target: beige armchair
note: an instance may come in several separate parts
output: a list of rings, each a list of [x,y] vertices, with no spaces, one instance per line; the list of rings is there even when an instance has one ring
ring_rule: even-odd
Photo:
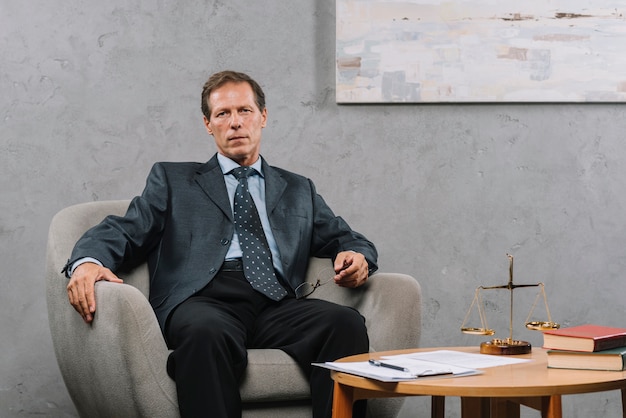
[[[76,241],[90,227],[98,223],[108,214],[124,214],[130,201],[106,201],[81,204],[61,210],[51,221],[47,251],[46,280],[49,321],[57,360],[68,391],[81,417],[135,417],[166,418],[179,416],[174,382],[168,376],[165,367],[169,352],[147,298],[149,287],[147,267],[143,265],[124,278],[125,284],[99,282],[95,285],[98,308],[93,324],[87,325],[68,303],[66,292],[67,279],[60,273]],[[420,335],[421,293],[419,283],[413,278],[404,274],[375,273],[364,287],[356,289],[346,289],[335,286],[322,286],[312,295],[357,308],[366,319],[372,351],[417,347]],[[295,363],[282,350],[249,350],[249,365],[241,387],[245,417],[311,417],[308,382]],[[368,410],[369,417],[395,417],[404,401],[400,399],[370,400]],[[322,269],[330,266],[330,260],[312,259],[308,275],[313,277]]]

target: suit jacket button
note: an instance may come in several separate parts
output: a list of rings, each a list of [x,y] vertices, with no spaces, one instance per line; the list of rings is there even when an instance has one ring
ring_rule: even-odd
[[[209,271],[210,274],[212,274],[216,272],[217,270],[215,268],[211,268]]]
[[[221,240],[221,244],[225,246],[228,245],[229,245],[230,241],[230,240],[225,238]]]

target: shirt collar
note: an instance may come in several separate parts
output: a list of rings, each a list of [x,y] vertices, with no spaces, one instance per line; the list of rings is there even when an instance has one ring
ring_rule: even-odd
[[[223,174],[226,175],[235,168],[240,167],[236,162],[225,156],[219,153],[218,152],[217,156],[219,164]],[[255,163],[249,166],[253,168],[263,177],[262,164],[262,157],[259,157]]]

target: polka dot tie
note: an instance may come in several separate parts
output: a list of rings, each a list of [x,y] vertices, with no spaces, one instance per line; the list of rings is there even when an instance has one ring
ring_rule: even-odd
[[[239,183],[236,189],[234,200],[234,219],[242,253],[243,268],[245,276],[253,288],[273,300],[278,301],[285,297],[287,293],[276,277],[269,248],[256,207],[248,188],[248,177],[259,173],[251,167],[237,167],[230,172],[237,178]]]

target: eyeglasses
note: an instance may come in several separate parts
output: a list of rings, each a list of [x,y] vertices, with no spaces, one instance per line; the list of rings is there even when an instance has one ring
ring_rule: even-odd
[[[316,280],[314,283],[310,282],[305,282],[301,284],[295,288],[295,295],[296,299],[300,299],[305,298],[310,295],[319,287],[333,280],[335,273],[333,269],[327,268],[317,274]],[[328,277],[331,276],[323,281],[322,280],[326,277]]]

